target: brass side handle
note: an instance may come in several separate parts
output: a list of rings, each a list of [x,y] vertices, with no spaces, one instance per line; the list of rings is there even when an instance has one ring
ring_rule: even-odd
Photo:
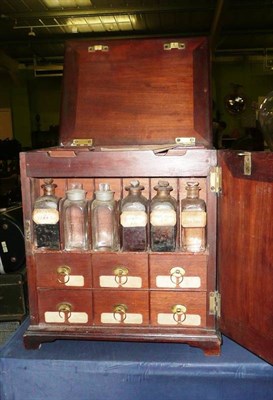
[[[123,266],[118,266],[114,268],[113,272],[115,276],[115,282],[119,285],[117,286],[122,286],[126,284],[128,280],[128,276],[129,272],[128,268],[127,268]]]
[[[62,265],[57,268],[57,279],[59,283],[64,284],[68,283],[70,279],[71,269],[70,267],[66,265]]]
[[[171,307],[171,312],[172,310],[174,320],[179,324],[183,323],[184,322],[186,318],[186,314],[187,310],[186,306],[180,304],[176,304]]]
[[[128,309],[128,307],[124,304],[118,304],[113,307],[113,316],[116,321],[120,322],[124,322],[127,316],[126,314]]]
[[[184,278],[184,276],[186,272],[182,267],[173,267],[170,271],[170,278],[172,282],[173,283],[177,286],[181,284]]]
[[[72,305],[69,303],[61,303],[57,305],[57,309],[59,313],[60,318],[64,318],[63,317],[68,320],[71,316],[72,309]]]

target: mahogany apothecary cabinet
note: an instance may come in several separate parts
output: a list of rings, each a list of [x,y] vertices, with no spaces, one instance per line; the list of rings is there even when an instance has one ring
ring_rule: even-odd
[[[113,340],[124,341],[178,342],[202,348],[206,354],[219,354],[222,332],[268,361],[273,363],[273,268],[272,264],[273,154],[268,152],[215,151],[212,146],[211,112],[210,63],[208,39],[200,38],[136,39],[73,41],[67,43],[65,55],[59,146],[21,153],[21,172],[29,294],[30,325],[24,336],[25,347],[36,348],[43,342],[58,339]],[[154,194],[153,188],[161,178],[173,185],[173,195],[179,203],[184,196],[186,182],[193,180],[200,182],[200,194],[207,204],[207,246],[203,253],[189,253],[180,251],[181,229],[178,229],[176,252],[125,252],[67,251],[63,250],[62,235],[60,251],[35,248],[32,215],[34,201],[41,193],[41,186],[45,178],[54,178],[57,196],[62,197],[71,183],[82,183],[90,201],[100,182],[109,182],[117,200],[124,198],[126,185],[133,179],[138,179],[145,188],[144,193],[149,200]]]

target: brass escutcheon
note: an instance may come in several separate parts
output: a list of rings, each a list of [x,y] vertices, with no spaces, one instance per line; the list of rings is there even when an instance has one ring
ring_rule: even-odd
[[[117,286],[122,286],[126,284],[128,280],[128,275],[129,271],[128,268],[127,268],[123,266],[117,266],[113,271],[113,272],[115,276],[115,282],[119,285]]]
[[[116,321],[120,322],[124,322],[127,316],[126,313],[128,309],[128,307],[124,304],[118,304],[114,306],[113,311],[113,316]]]
[[[70,279],[71,268],[70,267],[66,265],[61,265],[63,266],[59,266],[57,269],[58,278],[57,279],[59,283],[64,284],[68,283]]]
[[[173,283],[177,286],[179,286],[182,282],[184,278],[185,272],[185,270],[181,267],[173,267],[170,271],[170,278],[172,282]]]
[[[69,303],[61,303],[57,305],[57,309],[59,313],[60,318],[69,319],[71,316],[72,305]]]
[[[173,305],[171,309],[172,311],[174,320],[179,324],[183,324],[181,323],[184,322],[186,318],[186,313],[187,309],[186,306],[178,304],[174,305]]]

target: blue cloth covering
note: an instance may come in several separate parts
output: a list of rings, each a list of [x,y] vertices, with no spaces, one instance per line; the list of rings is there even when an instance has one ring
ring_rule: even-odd
[[[0,351],[0,400],[68,400],[72,399],[87,400],[129,399],[154,400],[168,400],[172,399],[191,400],[236,400],[240,399],[249,400],[273,400],[273,367],[227,338],[223,338],[222,354],[218,356],[205,356],[200,348],[193,348],[183,344],[107,342],[60,340],[50,343],[44,343],[39,350],[26,350],[23,345],[22,336],[28,324],[26,320]]]

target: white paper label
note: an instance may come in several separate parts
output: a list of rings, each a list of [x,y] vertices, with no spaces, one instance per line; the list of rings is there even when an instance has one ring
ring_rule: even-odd
[[[170,276],[157,276],[156,279],[156,286],[159,288],[174,288],[178,287],[183,288],[200,288],[201,284],[201,280],[200,277],[183,277],[183,281],[177,280],[177,282],[173,276],[172,280]]]
[[[51,311],[47,311],[44,315],[46,324],[47,323],[87,323],[88,321],[88,314],[84,312],[71,312],[69,316],[67,318],[66,313],[56,311],[52,312]]]
[[[66,282],[65,283],[66,286],[72,286],[83,287],[84,285],[84,278],[83,276],[69,275],[69,280]]]
[[[54,209],[35,209],[33,212],[33,221],[37,224],[43,225],[50,224],[56,224],[59,220],[59,214],[58,210]]]
[[[183,227],[188,228],[198,228],[205,227],[206,225],[206,212],[204,211],[183,211],[181,214],[181,223]]]
[[[187,314],[185,320],[183,321],[178,321],[174,318],[174,314],[170,313],[159,313],[157,316],[157,320],[158,324],[163,325],[168,325],[185,326],[183,325],[192,326],[200,326],[201,324],[201,316],[199,315],[191,314]]]
[[[145,227],[147,224],[148,219],[147,214],[145,211],[123,211],[120,218],[120,222],[123,227]]]
[[[0,274],[5,274],[5,272],[1,257],[0,258]]]
[[[141,288],[142,286],[142,278],[138,277],[128,276],[123,276],[119,277],[115,276],[100,276],[100,287],[107,287],[116,288],[120,287],[133,288]]]
[[[7,245],[5,241],[3,241],[2,243],[1,241],[1,245],[2,247],[3,253],[8,253],[8,250]]]
[[[121,317],[120,315],[120,320],[117,312],[115,315],[115,317],[113,313],[102,313],[101,316],[101,323],[105,323],[118,324],[122,323],[123,324],[142,324],[143,322],[143,318],[142,314],[132,313],[126,313],[126,316],[124,320],[122,315]]]
[[[152,225],[155,226],[175,226],[176,222],[176,212],[173,210],[169,209],[163,209],[161,210],[154,210],[151,212],[150,219]]]

